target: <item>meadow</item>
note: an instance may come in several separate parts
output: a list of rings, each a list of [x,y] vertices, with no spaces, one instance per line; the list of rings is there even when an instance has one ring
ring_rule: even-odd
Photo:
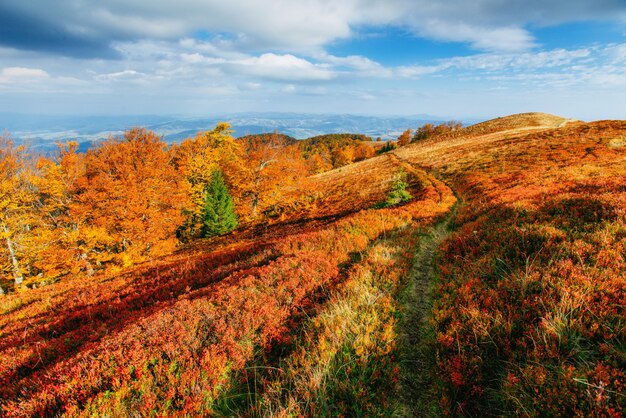
[[[463,202],[456,219],[457,229],[441,247],[439,287],[435,293],[432,322],[437,355],[437,373],[440,378],[442,406],[447,413],[472,416],[479,415],[622,416],[626,402],[624,301],[626,297],[625,267],[626,151],[624,144],[626,123],[620,121],[582,122],[560,120],[532,114],[497,121],[498,130],[489,133],[494,124],[470,129],[466,136],[416,145],[397,150],[398,155],[436,171],[459,195]],[[529,125],[527,119],[534,117],[536,122]]]
[[[241,159],[215,160],[223,168],[237,204],[246,205],[239,213],[243,225],[226,235],[207,238],[192,237],[173,249],[123,263],[123,249],[94,273],[80,267],[42,286],[17,286],[0,300],[0,413],[5,416],[393,416],[419,414],[447,416],[622,416],[626,407],[626,279],[626,121],[582,122],[542,114],[523,114],[464,128],[424,131],[394,149],[369,148],[361,136],[335,138],[318,138],[290,154],[304,153],[305,158],[286,160],[272,173],[298,172],[305,182],[285,181],[279,188],[256,189],[240,180]],[[187,143],[174,161],[188,160],[182,179],[208,172],[201,163],[213,155],[199,139],[206,138],[230,146],[221,130]],[[261,162],[276,149],[250,146],[242,151],[249,161]],[[257,200],[263,219],[254,220],[250,196],[255,191],[271,198]],[[425,293],[417,313],[411,292]],[[422,356],[419,365],[408,362],[413,351]],[[446,235],[434,240],[430,237],[437,227]],[[420,274],[420,262],[433,266]],[[279,138],[285,148],[295,145]]]

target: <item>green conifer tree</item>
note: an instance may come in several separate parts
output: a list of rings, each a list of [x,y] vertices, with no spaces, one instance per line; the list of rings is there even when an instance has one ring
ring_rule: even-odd
[[[202,237],[210,237],[224,234],[231,231],[237,227],[238,222],[233,201],[220,171],[217,170],[213,172],[211,182],[205,186],[205,202],[202,215]]]
[[[407,202],[411,200],[412,196],[408,190],[406,190],[409,185],[406,179],[406,173],[403,169],[399,169],[401,170],[396,174],[396,178],[392,184],[390,192],[388,194],[386,202],[386,206],[393,206],[398,204]]]

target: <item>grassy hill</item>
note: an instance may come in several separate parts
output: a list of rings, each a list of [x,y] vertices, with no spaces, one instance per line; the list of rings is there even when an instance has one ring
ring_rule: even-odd
[[[309,180],[317,201],[290,212],[284,222],[193,243],[174,254],[115,274],[78,278],[0,298],[0,409],[4,416],[122,416],[137,415],[296,416],[491,415],[621,416],[626,408],[626,365],[624,313],[626,299],[626,121],[582,123],[536,112],[501,118],[462,129],[452,137],[427,140],[313,176]],[[414,198],[406,204],[377,209],[400,177]],[[425,295],[416,313],[415,291]],[[410,362],[412,353],[419,353],[420,363]]]
[[[463,201],[456,220],[458,228],[441,247],[440,287],[436,290],[433,317],[438,359],[437,370],[443,378],[444,408],[459,414],[574,415],[620,415],[624,407],[624,345],[625,247],[624,222],[626,166],[626,148],[618,145],[626,133],[626,123],[622,121],[580,122],[566,123],[560,118],[531,114],[495,120],[478,126],[485,135],[475,135],[476,127],[468,129],[473,135],[450,140],[410,146],[396,151],[399,158],[411,161],[438,173]]]

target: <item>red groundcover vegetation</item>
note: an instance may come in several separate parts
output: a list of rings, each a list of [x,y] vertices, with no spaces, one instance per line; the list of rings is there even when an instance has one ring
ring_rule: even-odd
[[[626,220],[626,122],[598,122],[593,124],[573,123],[560,128],[529,133],[509,132],[484,140],[469,139],[408,149],[403,156],[439,169],[464,200],[457,219],[458,230],[444,243],[440,259],[441,279],[433,311],[439,371],[443,387],[443,410],[453,414],[484,415],[623,416],[626,405]]]
[[[93,415],[161,414],[177,412],[195,415],[210,413],[216,399],[228,386],[231,375],[251,360],[257,349],[268,347],[288,334],[289,318],[313,302],[309,297],[322,286],[334,286],[351,255],[365,250],[376,237],[419,219],[429,222],[446,212],[454,199],[445,186],[415,169],[410,188],[417,197],[411,204],[399,208],[367,209],[339,219],[300,225],[296,228],[276,226],[250,240],[254,232],[213,241],[205,252],[195,249],[126,273],[67,279],[54,285],[7,297],[3,302],[0,373],[2,379],[0,408],[5,416]],[[397,168],[379,174],[393,176]]]

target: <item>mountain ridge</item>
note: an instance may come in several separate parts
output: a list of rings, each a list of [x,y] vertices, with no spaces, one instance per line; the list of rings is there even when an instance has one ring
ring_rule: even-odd
[[[405,116],[367,116],[347,114],[266,113],[243,113],[210,117],[164,117],[158,116],[96,117],[56,117],[48,116],[36,118],[11,114],[0,114],[0,131],[9,133],[16,142],[25,143],[35,150],[47,152],[56,148],[55,143],[70,140],[79,142],[82,150],[86,150],[94,143],[112,136],[120,136],[124,131],[137,126],[141,126],[163,136],[166,142],[174,143],[193,136],[198,132],[213,129],[219,121],[230,123],[236,137],[277,131],[298,139],[304,139],[315,136],[334,133],[359,133],[375,138],[380,137],[385,140],[395,139],[400,133],[407,129],[414,129],[426,123],[441,123],[446,119],[427,115]],[[474,122],[468,119],[467,123]]]

